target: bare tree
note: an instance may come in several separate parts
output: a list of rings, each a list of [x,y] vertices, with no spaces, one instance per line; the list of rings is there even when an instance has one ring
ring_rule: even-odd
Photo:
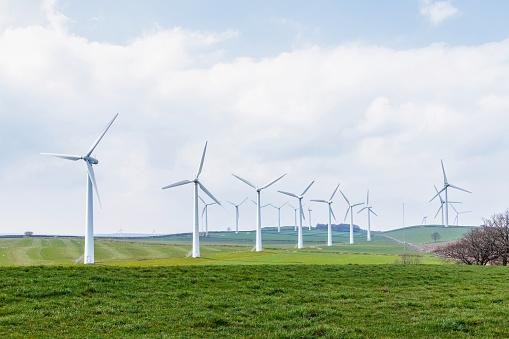
[[[433,232],[431,235],[431,237],[434,243],[436,243],[441,237],[439,233],[437,232]]]
[[[468,233],[461,239],[457,241],[438,248],[434,251],[440,256],[470,265],[474,264],[479,265],[485,265],[495,260],[499,257],[499,251],[496,245],[496,243],[493,230],[487,227],[482,227],[478,229],[475,229]]]
[[[493,216],[489,219],[484,219],[485,228],[490,234],[493,239],[498,254],[497,263],[507,266],[509,259],[509,210],[507,210],[503,213],[497,214]]]

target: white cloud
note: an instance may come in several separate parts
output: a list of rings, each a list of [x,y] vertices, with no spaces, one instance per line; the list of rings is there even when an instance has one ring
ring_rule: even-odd
[[[380,217],[376,219],[376,227],[395,227],[399,223],[401,201],[407,201],[409,219],[419,223],[423,215],[430,215],[436,206],[426,203],[440,179],[439,159],[444,157],[451,182],[472,189],[476,194],[454,196],[476,212],[468,216],[470,223],[503,208],[509,184],[503,179],[509,166],[505,126],[508,122],[509,40],[469,47],[434,45],[417,49],[399,50],[368,45],[347,44],[326,48],[318,46],[293,50],[263,60],[246,57],[231,60],[224,55],[221,43],[233,33],[195,32],[180,28],[154,30],[124,44],[98,43],[70,33],[57,24],[46,23],[9,27],[0,32],[0,142],[3,152],[0,162],[2,232],[22,232],[28,228],[37,232],[82,233],[85,172],[78,164],[39,157],[38,152],[79,152],[85,150],[111,116],[119,111],[120,117],[96,152],[101,164],[95,170],[105,206],[97,211],[97,233],[113,232],[121,228],[126,232],[167,232],[188,231],[192,219],[190,187],[161,192],[161,185],[194,176],[204,141],[209,139],[209,150],[202,179],[221,199],[238,200],[253,193],[230,176],[232,170],[261,184],[285,171],[290,174],[277,187],[293,191],[303,189],[309,179],[318,179],[310,194],[311,198],[328,196],[338,180],[354,200],[362,200],[369,186]],[[217,209],[209,215],[212,230],[233,221],[232,211]],[[253,228],[254,210],[248,204],[241,213],[242,228]],[[272,190],[263,197],[268,201],[280,202],[286,199]],[[275,214],[267,210],[263,224],[275,223]],[[344,203],[338,199],[337,212],[341,215]],[[288,223],[294,218],[289,210],[283,222]],[[318,209],[313,218],[324,220]]]
[[[439,25],[444,22],[444,21],[457,15],[461,12],[448,0],[443,1],[429,0],[422,0],[421,3],[420,13],[429,20],[431,24],[435,26]]]

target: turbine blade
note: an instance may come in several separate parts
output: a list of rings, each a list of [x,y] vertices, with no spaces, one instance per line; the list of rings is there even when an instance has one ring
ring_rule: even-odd
[[[378,216],[378,214],[376,213],[371,209],[368,210],[376,216]]]
[[[182,180],[184,181],[180,181],[166,186],[162,187],[162,189],[166,189],[179,186],[191,183],[193,182],[188,180]]]
[[[339,189],[340,192],[343,197],[348,204],[349,206],[350,204],[350,203],[346,196],[345,195],[342,191],[343,190]]]
[[[337,189],[338,191],[340,185],[338,184],[332,194],[329,200],[329,201],[333,201],[332,200],[337,192]]]
[[[449,186],[455,189],[466,192],[467,193],[472,193],[471,191],[464,189],[454,185],[449,184]]]
[[[335,215],[330,205],[329,208],[332,216],[335,222],[337,220]]]
[[[94,189],[100,206],[102,207],[102,205],[99,193],[96,182],[94,171],[92,165],[88,162],[86,162],[87,165],[88,175],[92,183]]]
[[[438,209],[434,217],[435,220],[442,209],[443,207],[443,206],[442,204]]]
[[[206,188],[202,183],[198,181],[198,184],[203,192],[205,193],[214,201],[219,205],[221,205],[220,201],[212,195],[212,193],[206,189]]]
[[[203,207],[201,216],[203,219],[203,217],[205,213],[205,211],[207,207],[207,205]]]
[[[306,220],[305,215],[303,209],[300,210],[303,220]]]
[[[41,155],[48,156],[65,159],[68,160],[76,161],[82,159],[82,157],[73,155],[62,154],[50,153],[40,153]]]
[[[200,201],[205,205],[207,205],[206,201],[200,196],[198,196]]]
[[[235,203],[234,203],[230,201],[225,201],[235,207],[236,206]]]
[[[239,206],[240,206],[245,203],[248,199],[246,196],[238,205]]]
[[[367,195],[366,206],[369,206],[369,190],[368,188]]]
[[[287,175],[286,173],[284,174],[271,182],[270,183],[266,185],[261,188],[262,190],[267,188],[274,184],[281,179]]]
[[[441,192],[442,193],[445,189],[446,191],[447,186],[446,186],[443,188],[434,195],[432,199],[429,200],[429,202],[433,201],[438,195],[439,197]],[[441,196],[440,199],[442,202]]]
[[[290,202],[287,201],[278,208],[283,208],[285,206]]]
[[[451,206],[453,210],[457,213],[459,213],[457,209],[456,209],[454,205],[451,204],[450,206]]]
[[[364,210],[368,209],[368,207],[364,207],[358,211],[357,214],[359,214]]]
[[[198,178],[202,171],[205,158],[207,147],[208,141],[206,141],[202,155],[198,172],[197,173],[196,178]]]
[[[445,171],[444,164],[443,160],[441,160],[441,164],[443,175],[444,180],[444,184],[447,184],[448,181],[447,180],[446,172]]]
[[[118,112],[108,124],[101,134],[96,140],[90,148],[86,155],[87,157],[91,155],[95,149],[106,133],[118,116],[119,115]]]
[[[231,174],[235,177],[246,184],[255,189],[257,189],[256,186],[255,186],[251,183],[245,179],[242,178],[234,174]]]
[[[327,201],[323,200],[311,199],[310,201],[314,202],[325,203],[330,203]]]
[[[349,206],[345,214],[344,220],[345,222],[348,216],[349,210],[350,212],[351,207]]]
[[[305,194],[310,188],[314,183],[315,181],[313,180],[302,193],[301,196],[304,196]]]
[[[298,196],[292,193],[283,191],[277,191],[280,193],[293,197],[298,198]]]
[[[360,205],[364,205],[364,203],[358,203],[351,206],[353,207],[360,206]]]

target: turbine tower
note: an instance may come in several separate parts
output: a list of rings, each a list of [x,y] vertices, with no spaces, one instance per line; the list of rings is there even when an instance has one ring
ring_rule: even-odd
[[[289,207],[293,209],[294,213],[294,231],[297,231],[297,214],[298,208],[293,206],[292,204],[289,204]]]
[[[305,194],[313,184],[315,180],[313,180],[300,195],[297,195],[293,193],[282,191],[278,191],[278,192],[298,199],[299,205],[299,209],[300,213],[299,218],[298,237],[297,246],[298,250],[303,248],[302,220],[305,219],[303,210],[302,201],[303,198]]]
[[[208,207],[217,204],[216,202],[208,203],[200,196],[199,197],[200,201],[202,202],[204,206],[202,212],[202,222],[204,217],[205,217],[205,237],[208,237]]]
[[[238,234],[239,222],[239,207],[249,199],[246,196],[241,202],[237,204],[233,202],[229,201],[226,201],[230,204],[235,208],[236,216],[236,224],[235,233]]]
[[[257,209],[257,220],[256,237],[255,250],[258,252],[263,251],[262,241],[261,226],[261,191],[269,187],[277,182],[287,174],[284,174],[276,179],[261,187],[257,187],[250,182],[234,174],[231,174],[235,177],[249,186],[256,190],[257,194],[257,203],[256,201]]]
[[[438,208],[436,213],[434,217],[436,219],[439,213],[441,213],[441,225],[445,225],[444,220],[444,210],[445,200],[443,199],[436,186],[434,186],[434,188],[438,195],[440,202],[440,207]],[[448,204],[452,206],[454,204],[458,204],[461,202],[453,201],[449,201]]]
[[[333,192],[329,200],[321,200],[315,199],[317,200],[310,200],[313,202],[323,203],[328,204],[328,229],[327,246],[332,246],[332,220],[330,219],[334,218],[335,221],[337,219],[336,218],[332,209],[332,207],[333,199],[339,188],[339,183]]]
[[[454,223],[455,221],[456,226],[459,226],[459,216],[465,214],[472,213],[472,211],[459,211],[453,206],[455,205],[451,205],[451,206],[456,214]]]
[[[118,114],[116,114],[92,145],[86,154],[82,156],[50,153],[42,153],[40,154],[59,158],[74,161],[82,160],[86,163],[87,169],[87,186],[86,209],[86,228],[85,233],[84,256],[84,264],[92,264],[95,262],[94,247],[93,215],[93,189],[95,192],[100,206],[101,202],[96,182],[93,165],[97,165],[99,161],[91,156],[92,154],[99,143],[118,116]]]
[[[199,225],[199,207],[198,203],[199,191],[200,189],[214,201],[219,205],[222,204],[212,194],[201,182],[199,178],[203,168],[208,142],[206,142],[203,151],[199,168],[195,178],[192,180],[184,180],[162,187],[163,190],[166,189],[188,184],[194,184],[194,202],[193,217],[194,223],[193,227],[192,256],[194,258],[200,257]]]
[[[367,210],[368,229],[367,232],[367,240],[368,242],[371,241],[371,214],[373,214],[376,216],[378,216],[373,210],[371,205],[369,203],[369,189],[367,192],[366,206],[364,206],[360,211],[359,209],[358,214],[365,210]]]
[[[309,230],[313,229],[312,228],[312,219],[311,215],[312,209],[310,208],[308,208],[309,222]]]
[[[281,209],[288,204],[288,201],[283,204],[279,206],[276,206],[272,204],[268,204],[272,207],[278,210],[278,226],[277,230],[279,234],[280,231],[281,225]]]
[[[359,203],[355,204],[352,205],[345,195],[341,190],[339,190],[341,194],[347,203],[348,204],[348,208],[344,218],[345,222],[348,215],[349,212],[350,214],[350,223],[349,242],[350,244],[354,244],[353,227],[354,220],[353,217],[353,212],[354,207],[358,206],[363,205],[363,203]]]
[[[444,185],[442,189],[430,200],[430,202],[434,200],[440,193],[445,192],[445,227],[449,227],[449,216],[448,209],[449,211],[448,204],[449,206],[448,195],[448,190],[449,188],[453,188],[468,193],[472,193],[472,192],[454,185],[450,184],[448,181],[445,170],[443,160],[441,160],[441,163],[443,175]]]

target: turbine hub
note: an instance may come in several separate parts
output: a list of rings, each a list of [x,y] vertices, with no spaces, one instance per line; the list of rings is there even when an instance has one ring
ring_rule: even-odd
[[[90,157],[85,157],[82,159],[89,163],[95,165],[96,165],[100,162],[98,160],[94,158],[89,156]]]

